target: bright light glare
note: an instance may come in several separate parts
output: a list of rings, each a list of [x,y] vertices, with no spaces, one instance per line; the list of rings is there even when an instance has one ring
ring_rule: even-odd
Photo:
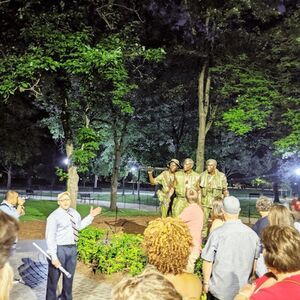
[[[295,171],[296,175],[300,176],[300,168],[297,168]]]
[[[69,159],[67,158],[66,157],[63,161],[64,164],[67,165],[69,164]]]
[[[130,171],[131,169],[131,172],[135,172],[136,171],[136,167],[131,167]]]

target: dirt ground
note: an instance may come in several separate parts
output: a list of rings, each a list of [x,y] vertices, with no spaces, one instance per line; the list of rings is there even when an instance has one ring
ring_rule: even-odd
[[[91,226],[104,229],[110,229],[114,233],[120,232],[137,234],[138,233],[142,234],[148,223],[150,221],[158,217],[155,216],[136,216],[134,217],[118,218],[116,222],[114,217],[98,216],[94,220]],[[46,221],[22,221],[20,225],[19,240],[41,239],[45,239],[45,231]]]
[[[99,228],[106,229],[110,229],[114,233],[118,232],[131,233],[137,234],[138,233],[142,234],[147,226],[148,222],[158,217],[153,216],[143,216],[120,218],[115,221],[115,217],[109,217],[99,216],[94,219],[92,226]],[[20,225],[19,240],[41,239],[45,239],[45,231],[46,221],[22,221]],[[118,273],[110,275],[99,274],[95,274],[90,266],[78,261],[77,266],[77,271],[91,279],[92,279],[98,282],[103,282],[103,281],[115,284],[121,280],[125,276],[129,276],[126,274]]]
[[[91,225],[98,228],[106,229],[110,229],[112,233],[122,232],[127,233],[142,234],[150,221],[158,217],[155,216],[141,216],[121,218],[117,219],[116,221],[114,217],[97,216]],[[23,240],[38,239],[45,239],[45,231],[46,221],[22,221],[20,226],[19,239]],[[124,276],[128,276],[128,274],[118,273],[110,275],[99,274],[95,274],[90,266],[78,261],[76,270],[89,278],[94,280],[98,282],[109,282],[115,284],[121,280]],[[249,220],[247,218],[243,218],[244,223],[249,223]],[[250,223],[253,223],[257,220],[253,219]]]

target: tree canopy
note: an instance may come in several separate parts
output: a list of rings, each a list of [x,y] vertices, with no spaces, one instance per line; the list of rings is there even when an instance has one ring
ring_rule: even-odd
[[[0,2],[1,26],[0,88],[1,106],[4,115],[9,114],[13,105],[19,104],[35,116],[26,127],[34,137],[39,135],[40,127],[47,128],[53,139],[69,158],[68,179],[74,182],[74,198],[78,181],[78,173],[111,176],[112,194],[116,194],[117,184],[121,174],[125,175],[129,161],[135,161],[142,166],[150,165],[163,166],[172,156],[181,159],[191,157],[198,162],[198,170],[202,169],[204,160],[213,156],[221,163],[221,167],[231,176],[245,177],[276,173],[287,153],[295,160],[300,154],[299,65],[299,4],[296,0],[278,1],[251,1],[241,0],[219,1],[164,1],[158,0],[136,1],[57,1],[51,0],[47,5],[37,0],[24,1],[12,0]],[[19,125],[9,121],[3,125],[0,160],[7,160],[7,154],[11,157],[14,145],[6,131]],[[15,164],[22,165],[39,154],[28,150],[23,153],[22,164],[15,158]],[[251,161],[255,160],[255,170],[251,169]],[[115,197],[111,208],[115,207]]]

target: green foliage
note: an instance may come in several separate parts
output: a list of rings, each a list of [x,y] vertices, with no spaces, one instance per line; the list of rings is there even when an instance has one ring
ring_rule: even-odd
[[[254,187],[259,187],[272,188],[272,183],[263,178],[259,177],[256,178],[251,181],[251,185],[256,186]]]
[[[203,277],[202,270],[203,260],[200,256],[196,261],[195,264],[194,272],[201,280]]]
[[[56,167],[55,169],[55,173],[58,177],[60,182],[61,181],[65,181],[63,180],[68,179],[68,173],[63,170],[62,168]]]
[[[275,86],[275,84],[272,80],[267,78],[266,75],[261,72],[247,68],[243,68],[232,65],[226,65],[225,67],[213,68],[211,71],[219,76],[223,76],[226,78],[220,91],[221,95],[225,98],[227,103],[233,102],[233,106],[223,113],[223,118],[222,123],[227,125],[231,131],[238,135],[243,135],[255,129],[259,129],[266,128],[274,106],[280,100],[280,95]]]
[[[296,109],[298,110],[290,110],[282,116],[283,120],[282,123],[289,126],[291,129],[289,134],[281,139],[275,142],[275,144],[278,148],[279,152],[281,152],[300,153],[300,109]]]
[[[135,59],[140,56],[148,60],[158,61],[162,59],[164,55],[164,49],[148,49],[136,43],[131,44],[123,39],[120,34],[112,34],[104,38],[94,46],[91,45],[91,33],[86,30],[79,32],[71,32],[69,28],[65,28],[57,29],[55,24],[48,23],[47,26],[41,24],[41,20],[37,20],[33,26],[23,32],[23,37],[31,41],[25,53],[17,55],[10,55],[1,59],[2,71],[0,78],[0,93],[6,100],[17,91],[23,92],[31,88],[34,78],[39,78],[44,71],[52,73],[64,70],[68,74],[74,74],[89,77],[93,74],[100,79],[113,83],[110,89],[111,100],[113,104],[120,108],[122,112],[131,114],[133,111],[132,105],[123,98],[131,91],[137,88],[137,84],[131,84],[129,78],[126,61]]]
[[[91,263],[96,255],[99,247],[101,246],[106,235],[106,231],[104,230],[96,229],[92,227],[88,227],[80,232],[80,237],[77,244],[78,258],[84,262],[85,263]]]
[[[96,157],[96,153],[99,148],[100,144],[100,138],[98,133],[96,133],[94,129],[88,127],[84,127],[80,129],[79,129],[77,133],[76,139],[75,146],[76,147],[72,154],[72,161],[77,167],[78,165],[78,171],[81,172],[87,172],[89,168],[89,164],[92,159]]]
[[[100,230],[95,228],[89,228],[81,231],[80,238],[78,242],[78,256],[84,263],[92,263],[96,271],[106,274],[111,274],[117,272],[128,272],[133,275],[137,275],[143,270],[146,263],[146,258],[141,247],[141,243],[143,238],[141,235],[127,234],[115,234],[108,238],[108,232],[104,230]]]

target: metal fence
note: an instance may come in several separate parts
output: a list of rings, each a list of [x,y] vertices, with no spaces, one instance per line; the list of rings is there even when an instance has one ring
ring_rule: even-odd
[[[117,206],[120,208],[130,208],[142,210],[146,210],[159,211],[159,202],[156,196],[157,187],[143,184],[142,186],[136,182],[127,182],[127,183],[119,187],[118,192]],[[274,196],[272,190],[248,188],[244,189],[238,189],[230,188],[229,191],[231,195],[235,196],[240,200],[241,206],[241,215],[248,218],[250,224],[250,219],[259,217],[255,207],[256,200],[262,195],[268,196],[272,199]],[[100,205],[109,206],[110,202],[110,189],[108,185],[105,187],[100,187],[96,188],[90,187],[79,187],[78,202],[82,203],[91,204],[91,203]],[[17,191],[28,200],[56,200],[59,193],[66,189],[62,186],[50,188],[45,186],[40,186],[31,189],[21,188],[19,187],[15,189]],[[5,189],[0,189],[0,198],[3,199],[6,191]],[[281,196],[287,193],[281,192]]]

